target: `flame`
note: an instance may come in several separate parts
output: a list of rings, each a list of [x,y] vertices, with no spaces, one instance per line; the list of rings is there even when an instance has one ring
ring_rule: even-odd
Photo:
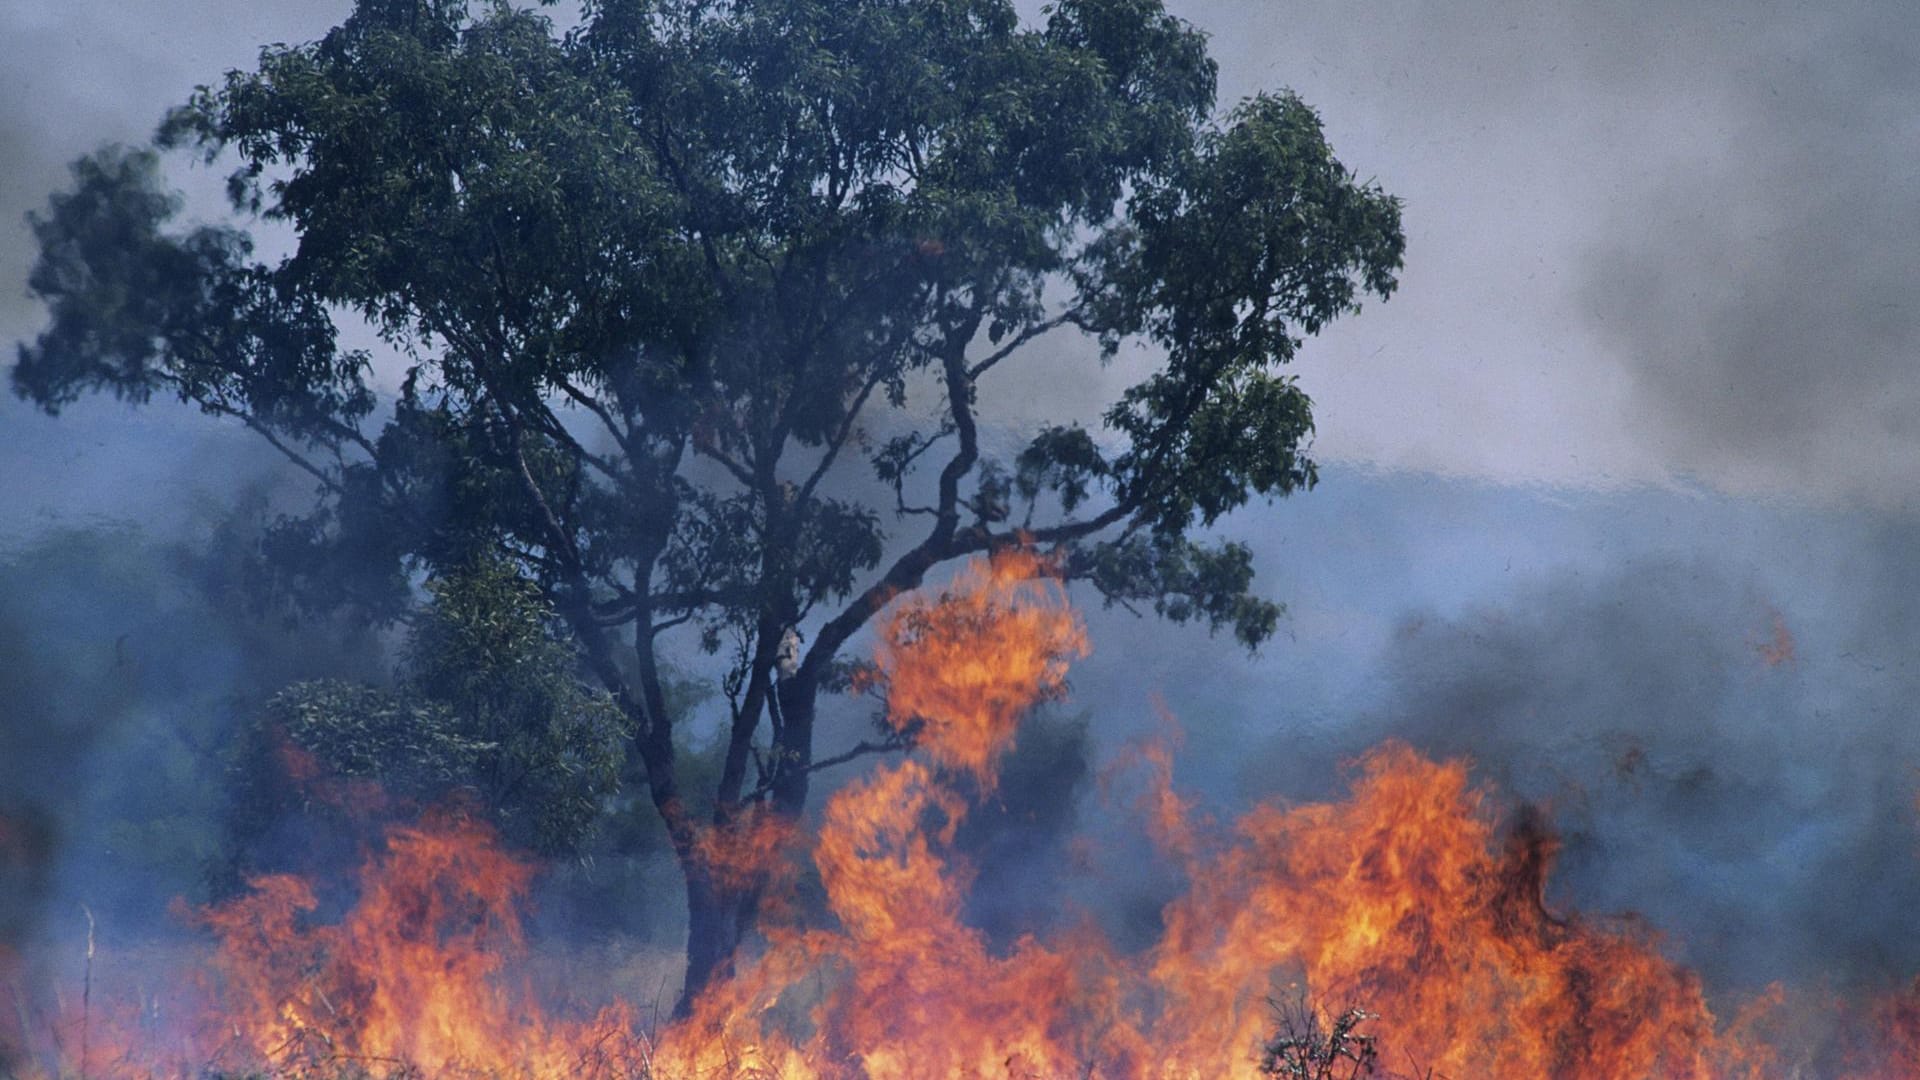
[[[523,1032],[507,991],[497,980],[508,957],[522,954],[525,945],[514,912],[530,882],[530,868],[506,856],[472,821],[446,820],[427,826],[391,829],[380,862],[362,873],[367,886],[347,916],[337,925],[308,928],[302,924],[318,904],[308,883],[280,875],[255,880],[250,895],[202,916],[221,941],[215,965],[253,1024],[241,1037],[270,1061],[320,1059],[409,1061],[432,1071],[501,1072],[514,1063],[499,1052]]]
[[[1425,1070],[1447,1076],[1708,1077],[1719,1040],[1696,978],[1659,957],[1650,940],[1628,929],[1555,917],[1542,902],[1542,887],[1555,842],[1524,819],[1502,843],[1482,792],[1469,786],[1464,763],[1426,761],[1404,745],[1389,744],[1363,758],[1347,802],[1258,810],[1238,822],[1229,843],[1193,869],[1194,890],[1167,910],[1167,937],[1156,953],[1153,973],[1173,1004],[1165,1030],[1185,1035],[1192,1054],[1253,1043],[1268,1022],[1257,996],[1273,971],[1293,970],[1323,998],[1350,998],[1380,1017],[1373,1030],[1381,1042]]]
[[[1174,789],[1169,743],[1136,746],[1116,768],[1144,775],[1140,823],[1191,884],[1162,914],[1163,938],[1148,950],[1122,953],[1088,922],[1050,941],[1027,936],[999,950],[961,917],[971,875],[953,841],[974,800],[989,791],[1026,710],[1063,690],[1069,662],[1087,651],[1084,629],[1044,560],[1019,552],[966,568],[936,597],[903,597],[880,620],[876,653],[889,724],[914,738],[920,754],[877,769],[831,796],[806,855],[819,875],[829,918],[816,926],[781,895],[763,906],[763,942],[680,1023],[649,1036],[637,1030],[640,1011],[618,1000],[587,1016],[548,1010],[525,976],[529,948],[519,920],[535,870],[499,848],[485,826],[450,810],[390,828],[364,862],[351,903],[331,902],[317,883],[286,875],[256,879],[245,897],[195,915],[216,943],[164,1024],[151,1004],[90,1017],[90,1049],[76,1057],[71,1011],[43,1033],[38,1059],[47,1074],[137,1078],[254,1070],[280,1076],[768,1078],[1257,1078],[1276,1031],[1272,1000],[1304,995],[1307,1025],[1341,1031],[1397,1075],[1448,1077],[1678,1078],[1920,1075],[1920,984],[1860,1008],[1772,990],[1720,1019],[1695,975],[1663,956],[1658,936],[1634,922],[1555,911],[1546,888],[1558,842],[1538,812],[1511,809],[1471,779],[1466,761],[1434,761],[1391,742],[1353,762],[1349,796],[1336,802],[1260,806],[1231,824],[1212,821]],[[717,872],[794,889],[793,875],[769,872],[802,841],[773,818],[750,813],[736,830],[704,839]]]
[[[1022,549],[964,566],[947,589],[933,597],[910,596],[896,603],[881,617],[876,655],[888,702],[887,720],[899,731],[918,724],[917,745],[939,764],[966,772],[984,787],[995,782],[995,761],[1012,743],[1020,719],[1035,702],[1062,693],[1069,661],[1088,652],[1084,628],[1067,604],[1063,588],[1045,559]]]
[[[1852,1055],[1860,1076],[1891,1080],[1920,1076],[1920,978],[1901,991],[1875,1002],[1867,1022],[1863,1046],[1856,1048]]]
[[[487,826],[444,812],[388,829],[383,847],[360,868],[360,893],[337,923],[315,920],[320,903],[312,883],[287,874],[255,878],[244,897],[194,914],[218,943],[180,998],[195,1005],[196,1018],[162,1042],[143,1037],[152,1022],[109,1013],[98,1019],[108,1034],[77,1068],[90,1077],[139,1077],[263,1071],[279,1075],[397,1075],[409,1068],[434,1077],[630,1076],[631,1023],[625,1006],[613,1006],[587,1021],[550,1019],[534,1003],[529,985],[509,973],[527,953],[519,915],[534,870],[499,847]]]

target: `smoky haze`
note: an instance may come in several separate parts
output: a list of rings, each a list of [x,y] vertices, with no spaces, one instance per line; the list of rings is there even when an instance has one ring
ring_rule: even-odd
[[[1902,929],[1920,896],[1920,843],[1914,811],[1920,736],[1912,720],[1912,674],[1873,672],[1870,659],[1835,653],[1831,642],[1795,640],[1788,619],[1724,566],[1678,561],[1593,574],[1564,572],[1520,590],[1504,602],[1452,618],[1408,620],[1387,651],[1385,667],[1394,698],[1372,728],[1441,755],[1468,755],[1501,790],[1545,803],[1567,842],[1555,895],[1588,911],[1635,912],[1666,934],[1674,955],[1700,970],[1712,987],[1756,990],[1769,981],[1891,981],[1920,968],[1920,949]]]
[[[1476,760],[1481,778],[1548,805],[1569,841],[1550,901],[1572,909],[1641,912],[1718,987],[1817,977],[1870,981],[1919,971],[1920,839],[1914,812],[1920,690],[1920,530],[1909,517],[1920,456],[1920,379],[1914,379],[1920,191],[1920,20],[1896,4],[1376,4],[1208,0],[1170,5],[1213,31],[1226,97],[1289,84],[1322,110],[1341,158],[1408,200],[1409,264],[1402,293],[1308,345],[1300,370],[1320,405],[1323,489],[1225,522],[1223,533],[1255,542],[1264,590],[1293,606],[1280,638],[1255,659],[1201,633],[1101,613],[1063,725],[1027,749],[1077,802],[1012,803],[993,816],[1009,832],[971,837],[988,891],[972,914],[1004,938],[1054,916],[1065,835],[1115,818],[1086,778],[1125,739],[1154,732],[1157,691],[1188,730],[1179,781],[1225,814],[1256,798],[1337,796],[1342,762],[1383,736]],[[94,824],[160,811],[101,800],[153,760],[155,740],[191,759],[166,724],[315,670],[288,659],[303,650],[183,591],[165,545],[206,535],[189,491],[222,508],[259,479],[257,445],[181,410],[89,403],[51,421],[0,395],[0,529],[17,586],[1,613],[0,789],[39,809],[28,868],[0,886],[33,900],[0,912],[2,934],[62,887],[59,912],[111,842]],[[0,85],[20,107],[0,116],[0,341],[31,335],[40,314],[22,295],[31,252],[20,216],[63,182],[65,161],[105,140],[140,141],[166,106],[269,41],[315,37],[347,8],[204,2],[187,5],[17,5],[0,12]],[[1126,358],[1105,375],[987,387],[982,402],[1023,402],[1039,421],[1094,409],[1126,373]],[[1150,921],[1175,882],[1159,872],[1079,890],[1122,928]],[[106,519],[143,525],[89,547],[46,531]],[[47,571],[48,546],[70,559],[122,551],[121,571]],[[1101,868],[1126,871],[1132,851],[1117,840]],[[340,666],[381,664],[341,646]]]
[[[1751,473],[1753,482],[1839,489],[1908,505],[1920,451],[1920,309],[1913,301],[1920,278],[1920,129],[1920,23],[1905,4],[1803,7],[1764,21],[1733,4],[1693,29],[1689,50],[1699,87],[1691,97],[1716,113],[1720,136],[1659,173],[1647,190],[1615,207],[1596,242],[1581,288],[1590,317],[1633,379],[1636,403],[1656,429],[1706,474]],[[1671,69],[1679,59],[1649,40],[1652,62]],[[1614,73],[1631,78],[1635,65],[1622,64]]]
[[[1285,82],[1321,109],[1344,159],[1408,200],[1409,263],[1401,296],[1345,327],[1305,360],[1322,407],[1322,451],[1343,460],[1514,480],[1591,485],[1697,482],[1723,490],[1910,508],[1920,450],[1920,403],[1911,373],[1920,335],[1911,299],[1920,283],[1920,212],[1912,195],[1920,172],[1920,23],[1902,3],[1516,2],[1269,5],[1240,0],[1207,0],[1181,7],[1213,33],[1227,98]]]
[[[1919,679],[1911,659],[1920,648],[1915,522],[1893,515],[1836,514],[1692,494],[1634,493],[1576,499],[1461,482],[1336,472],[1319,491],[1286,504],[1255,539],[1267,588],[1291,604],[1279,637],[1250,662],[1230,643],[1109,612],[1092,615],[1093,656],[1077,668],[1075,704],[1095,716],[1096,755],[1111,755],[1117,742],[1163,732],[1153,699],[1161,697],[1183,731],[1175,784],[1224,820],[1256,800],[1309,801],[1342,797],[1353,759],[1385,738],[1401,739],[1433,757],[1468,757],[1499,808],[1539,804],[1566,841],[1547,899],[1558,911],[1596,917],[1637,914],[1717,992],[1751,993],[1778,979],[1793,985],[1887,986],[1910,979],[1920,955],[1906,928],[1920,895]],[[1154,911],[1181,888],[1177,880],[1143,874],[1094,900],[1116,926]],[[1142,865],[1115,830],[1126,812],[1092,798],[1078,820],[1118,849],[1108,867]]]
[[[1408,201],[1409,264],[1396,300],[1336,325],[1300,364],[1321,407],[1320,455],[1328,461],[1578,487],[1695,482],[1723,490],[1905,507],[1920,454],[1920,401],[1906,376],[1920,327],[1908,301],[1920,275],[1913,185],[1919,170],[1920,24],[1902,4],[1677,3],[1268,3],[1263,0],[1178,0],[1169,7],[1209,31],[1222,67],[1223,105],[1259,90],[1291,85],[1322,112],[1342,160]],[[182,6],[13,4],[0,17],[0,80],[11,100],[34,103],[0,119],[0,334],[28,335],[40,316],[22,294],[32,248],[21,217],[64,181],[65,162],[105,141],[141,142],[167,107],[227,68],[248,65],[262,42],[311,40],[349,9],[346,3],[273,8],[229,0],[199,0]],[[1134,372],[1124,361],[1112,371],[985,392],[1048,414],[1094,412]],[[175,170],[197,211],[217,211],[217,170]]]

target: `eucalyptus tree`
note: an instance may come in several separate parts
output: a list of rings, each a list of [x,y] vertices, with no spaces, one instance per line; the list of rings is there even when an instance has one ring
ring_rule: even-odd
[[[74,165],[74,183],[31,221],[40,247],[30,286],[52,317],[12,369],[15,391],[52,411],[88,392],[176,397],[248,427],[314,478],[316,501],[271,534],[267,553],[305,603],[404,618],[421,578],[500,558],[540,589],[591,675],[617,703],[686,877],[690,920],[686,1000],[727,968],[754,912],[759,886],[712,872],[703,836],[736,827],[751,808],[798,816],[814,771],[845,754],[815,749],[815,700],[834,686],[850,639],[893,597],[952,560],[1017,544],[1057,550],[1059,570],[1116,601],[1226,630],[1251,647],[1272,633],[1279,608],[1254,594],[1248,549],[1195,538],[1229,510],[1313,484],[1310,400],[1282,368],[1326,322],[1394,289],[1403,249],[1398,202],[1336,161],[1313,110],[1288,93],[1262,94],[1221,111],[1204,36],[1151,0],[1061,0],[1025,22],[1009,0],[590,0],[564,33],[540,11],[448,0],[366,0],[319,42],[273,46],[168,114],[151,149],[103,151]],[[1122,347],[1157,360],[1101,411],[1028,430],[1002,459],[978,388],[1114,356]],[[713,790],[684,791],[660,649],[683,633],[726,659],[730,721]],[[189,227],[160,173],[162,152],[228,166],[233,221]],[[380,393],[369,353],[342,346],[341,325],[369,324],[404,367]],[[246,227],[260,220],[292,235],[289,254],[261,256]]]

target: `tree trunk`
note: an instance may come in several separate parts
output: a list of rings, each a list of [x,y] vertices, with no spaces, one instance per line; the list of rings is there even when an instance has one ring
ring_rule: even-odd
[[[686,951],[686,977],[673,1014],[677,1020],[689,1016],[697,996],[710,985],[731,978],[739,945],[754,928],[761,887],[731,888],[716,880],[697,848],[689,847],[679,858],[686,881],[689,923]],[[812,738],[818,683],[809,679],[782,679],[774,687],[781,719],[775,741],[779,771],[772,781],[771,804],[775,812],[790,820],[798,820],[805,803],[812,759]]]
[[[686,951],[686,972],[682,990],[674,1009],[674,1019],[684,1019],[690,1015],[695,1000],[708,986],[731,977],[738,946],[748,929],[746,914],[750,909],[749,898],[716,882],[696,852],[680,860],[686,877],[689,921]]]
[[[797,819],[804,807],[809,787],[812,759],[812,738],[819,685],[816,677],[804,676],[779,680],[775,687],[775,695],[782,721],[776,736],[777,760],[780,766],[773,783],[773,804],[778,812],[791,819]]]

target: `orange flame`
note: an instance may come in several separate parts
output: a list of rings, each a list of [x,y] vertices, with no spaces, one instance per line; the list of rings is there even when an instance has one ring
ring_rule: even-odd
[[[446,813],[388,831],[383,849],[366,860],[356,901],[333,922],[311,883],[287,876],[257,879],[249,896],[198,916],[217,937],[195,1022],[160,1039],[152,1022],[103,1019],[86,1061],[55,1053],[51,1071],[129,1078],[255,1068],[286,1076],[422,1073],[429,1076],[719,1078],[1256,1078],[1276,1019],[1268,1002],[1297,985],[1326,1009],[1365,1008],[1364,1036],[1392,1069],[1439,1077],[1689,1078],[1806,1075],[1817,1055],[1833,1075],[1920,1076],[1920,987],[1859,1011],[1839,1006],[1828,1036],[1805,1035],[1797,1000],[1776,989],[1720,1023],[1693,974],[1663,957],[1656,937],[1633,922],[1554,912],[1545,896],[1556,840],[1535,812],[1503,814],[1461,761],[1435,762],[1392,742],[1356,761],[1349,798],[1333,803],[1261,806],[1230,825],[1215,825],[1173,789],[1171,751],[1157,744],[1134,753],[1151,789],[1140,805],[1145,827],[1188,874],[1189,891],[1164,909],[1162,941],[1140,954],[1123,954],[1087,925],[1049,942],[1026,936],[999,952],[961,917],[970,874],[952,844],[973,795],[990,788],[1024,711],[1063,687],[1068,661],[1087,649],[1081,625],[1043,561],[1022,553],[966,568],[937,599],[905,598],[881,620],[878,653],[890,720],[925,752],[851,783],[828,800],[810,854],[826,894],[828,925],[806,925],[797,906],[769,897],[763,947],[701,999],[692,1018],[647,1040],[634,1032],[636,1011],[622,1003],[571,1020],[546,1013],[521,974],[527,947],[517,918],[533,875],[474,822]],[[718,872],[753,875],[787,855],[792,834],[752,817],[712,854]]]
[[[933,598],[909,596],[894,604],[881,619],[876,659],[885,681],[889,721],[899,730],[919,722],[918,745],[943,766],[964,771],[988,788],[996,780],[995,761],[1012,743],[1020,719],[1035,702],[1062,692],[1069,661],[1087,653],[1084,628],[1068,606],[1053,568],[1039,555],[1015,550],[963,567],[948,588]]]
[[[533,870],[501,849],[485,825],[438,813],[414,825],[389,828],[384,849],[362,866],[360,894],[337,924],[316,924],[312,916],[320,904],[311,883],[285,874],[256,878],[244,898],[197,913],[197,921],[216,935],[217,945],[180,1000],[196,1001],[198,1016],[170,1039],[153,1039],[151,1015],[133,1021],[109,1011],[95,1022],[105,1035],[77,1069],[89,1076],[131,1078],[263,1070],[277,1076],[396,1075],[412,1069],[433,1077],[632,1076],[630,1014],[616,1005],[588,1021],[562,1022],[533,1007],[530,989],[507,972],[526,953],[519,915]]]

